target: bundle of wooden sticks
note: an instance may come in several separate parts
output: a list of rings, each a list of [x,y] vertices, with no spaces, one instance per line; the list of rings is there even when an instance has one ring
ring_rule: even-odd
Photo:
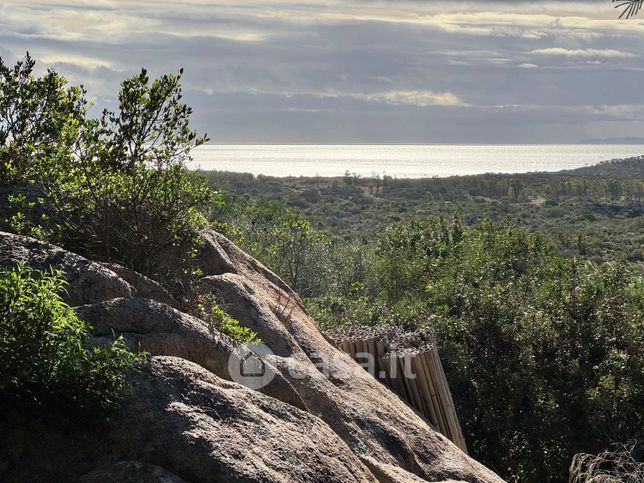
[[[375,377],[390,388],[425,418],[433,428],[444,435],[465,452],[467,450],[450,391],[440,360],[434,337],[429,330],[406,331],[400,327],[384,326],[367,327],[363,326],[347,326],[338,331],[327,332],[326,336],[340,348],[358,362]]]

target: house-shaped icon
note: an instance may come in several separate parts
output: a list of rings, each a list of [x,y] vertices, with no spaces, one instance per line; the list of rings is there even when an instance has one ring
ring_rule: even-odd
[[[253,352],[249,351],[240,359],[240,375],[243,377],[263,377],[266,373],[266,366],[263,360],[255,355]]]

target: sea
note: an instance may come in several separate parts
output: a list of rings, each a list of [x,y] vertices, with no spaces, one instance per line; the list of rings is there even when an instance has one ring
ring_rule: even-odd
[[[331,177],[342,176],[348,173],[363,176],[387,175],[398,178],[442,177],[488,173],[519,173],[545,171],[549,172],[577,168],[596,164],[603,161],[644,155],[644,145],[485,145],[231,145],[220,145],[210,144],[201,146],[193,151],[192,167],[204,170],[240,172],[279,177],[295,176],[316,177]]]

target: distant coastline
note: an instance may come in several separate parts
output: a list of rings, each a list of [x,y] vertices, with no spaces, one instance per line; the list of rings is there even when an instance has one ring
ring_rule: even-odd
[[[644,145],[644,137],[621,137],[619,138],[592,138],[579,141],[578,144],[585,145]]]
[[[324,142],[244,142],[211,140],[203,145],[205,146],[273,146],[277,147],[282,146],[487,146],[491,147],[498,146],[567,146],[590,145],[640,145],[644,146],[644,137],[625,137],[623,138],[591,138],[568,142],[561,143],[529,142],[500,143],[448,142],[338,142],[336,143]]]

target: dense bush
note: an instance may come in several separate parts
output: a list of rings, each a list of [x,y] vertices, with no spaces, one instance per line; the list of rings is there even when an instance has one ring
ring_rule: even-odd
[[[388,325],[414,328],[422,318],[422,307],[420,314],[414,310],[414,306],[407,306],[401,309],[397,305],[392,305],[382,298],[372,296],[366,285],[360,282],[355,282],[350,290],[344,295],[329,295],[306,298],[304,302],[307,309],[322,330],[332,330],[342,326],[355,324],[368,326],[381,325]]]
[[[641,451],[644,433],[644,325],[642,321],[644,290],[642,279],[629,273],[627,265],[616,263],[598,265],[579,259],[561,256],[542,234],[529,232],[513,224],[497,226],[485,221],[471,228],[439,218],[400,224],[384,232],[379,244],[383,295],[390,304],[421,308],[418,324],[428,323],[434,328],[466,438],[473,455],[509,479],[520,481],[562,480],[573,455],[580,452],[598,452],[615,442],[638,441],[637,451]]]
[[[324,231],[317,229],[296,209],[281,201],[262,198],[253,201],[226,193],[221,204],[211,212],[214,227],[236,242],[244,250],[267,265],[286,281],[296,292],[305,297],[316,297],[346,295],[354,289],[354,282],[359,281],[365,291],[373,292],[377,284],[374,268],[375,253],[373,247],[331,238]]]
[[[299,293],[306,296],[321,294],[329,283],[328,255],[330,246],[328,238],[320,231],[313,228],[310,223],[295,210],[277,201],[260,200],[253,202],[230,198],[223,205],[223,209],[215,210],[213,214],[215,228],[230,237],[243,249],[269,266],[288,282]]]
[[[564,481],[573,455],[582,452],[600,452],[613,443],[636,440],[635,453],[641,452],[644,435],[644,342],[644,281],[623,262],[596,264],[587,259],[568,256],[562,250],[569,243],[576,243],[579,253],[591,249],[584,236],[572,234],[565,240],[522,228],[516,221],[496,224],[486,220],[467,227],[459,218],[434,217],[414,218],[382,229],[377,244],[327,242],[322,258],[314,245],[301,244],[293,254],[303,260],[314,259],[318,277],[324,273],[326,282],[305,301],[316,321],[325,329],[353,323],[402,325],[409,328],[430,326],[434,330],[471,454],[512,481]],[[281,240],[277,234],[292,227],[279,221],[281,213],[298,214],[280,203],[258,200],[250,202],[253,209],[235,217],[236,240],[253,240],[252,252],[289,281],[288,272],[282,272],[282,260],[267,255]]]
[[[75,316],[74,311],[61,300],[60,293],[64,290],[65,280],[55,272],[37,272],[22,265],[13,270],[0,272],[0,395],[2,399],[13,401],[20,400],[27,405],[46,405],[49,411],[56,407],[75,410],[90,416],[103,416],[117,405],[127,389],[126,371],[134,364],[142,360],[142,356],[129,352],[120,338],[100,347],[89,345],[89,326]]]
[[[442,178],[411,179],[347,177],[343,178],[298,177],[280,178],[235,173],[203,172],[212,184],[233,194],[248,196],[252,199],[266,198],[279,201],[291,207],[300,207],[301,214],[318,230],[322,230],[333,239],[349,240],[355,247],[375,241],[379,233],[389,225],[413,215],[418,217],[441,214],[447,217],[462,213],[467,215],[463,220],[469,225],[487,217],[495,222],[521,218],[523,226],[559,237],[568,254],[587,256],[596,262],[637,257],[637,251],[644,243],[642,200],[644,196],[644,158],[633,158],[565,172],[513,174],[495,174]],[[583,236],[584,244],[578,244],[578,236]],[[639,267],[644,274],[644,263]]]
[[[17,179],[26,178],[33,179],[42,174],[39,170],[40,163],[60,149],[62,144],[69,144],[70,140],[66,134],[72,126],[76,126],[84,120],[87,103],[84,97],[85,93],[82,88],[67,86],[66,80],[52,70],[40,77],[33,77],[35,62],[28,54],[25,59],[16,63],[13,67],[6,65],[0,56],[0,183],[12,182]]]
[[[68,87],[66,80],[52,71],[40,77],[33,76],[34,61],[28,57],[11,68],[0,61],[0,183],[18,186],[30,186],[52,219],[22,220],[12,215],[8,228],[24,226],[34,234],[57,233],[68,248],[92,257],[118,262],[148,275],[163,279],[176,275],[197,244],[204,213],[213,201],[213,194],[206,182],[186,167],[192,148],[207,141],[189,128],[190,108],[181,102],[180,73],[151,80],[145,71],[122,83],[117,112],[104,111],[97,119],[89,115],[90,106],[81,87]]]

